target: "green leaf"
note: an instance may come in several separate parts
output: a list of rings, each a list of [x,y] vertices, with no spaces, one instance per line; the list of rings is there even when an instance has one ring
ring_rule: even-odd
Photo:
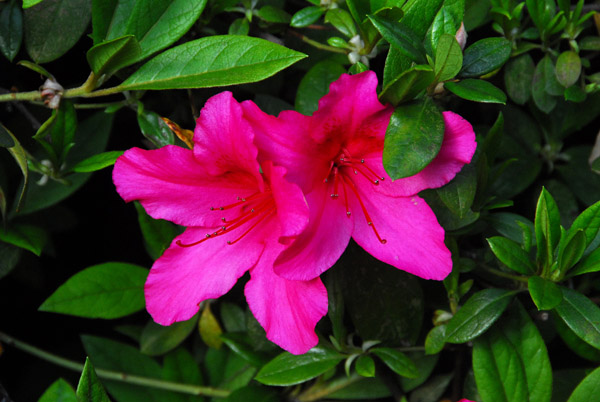
[[[458,74],[461,69],[463,61],[462,49],[454,36],[447,34],[442,34],[438,42],[435,57],[434,72],[435,70],[436,81],[441,82],[454,78]]]
[[[48,388],[40,398],[37,402],[78,402],[77,396],[71,385],[67,383],[63,378],[59,378]]]
[[[21,254],[22,249],[0,241],[0,279],[7,275],[15,268],[19,261]]]
[[[549,192],[543,187],[537,203],[534,225],[537,245],[537,256],[538,260],[548,265],[552,263],[552,259],[553,253],[559,241],[561,235],[560,226],[560,213],[555,201]]]
[[[600,229],[600,200],[583,211],[574,221],[567,233],[567,239],[570,240],[581,230],[583,230],[585,237],[585,244],[590,245]]]
[[[555,307],[555,311],[570,329],[584,341],[594,347],[600,350],[600,308],[585,296],[575,291],[562,287],[563,299],[561,303]]]
[[[118,157],[120,157],[125,151],[108,151],[93,156],[77,163],[72,169],[75,172],[91,172],[100,170],[113,165]]]
[[[245,333],[235,332],[230,332],[221,335],[221,339],[233,352],[252,365],[259,368],[263,366],[269,359],[265,357],[265,354],[255,351],[253,347],[250,343],[251,340],[247,337]]]
[[[24,11],[25,43],[28,53],[36,63],[46,63],[57,59],[64,54],[75,45],[87,27],[91,16],[91,2],[87,0],[44,0],[43,2]]]
[[[140,129],[143,135],[154,144],[158,148],[168,145],[174,144],[175,140],[173,132],[157,113],[144,109],[142,105],[138,103],[138,109],[137,118]]]
[[[403,21],[419,38],[424,39],[426,34],[433,22],[444,1],[442,0],[408,0],[402,7],[404,14]]]
[[[153,356],[162,355],[172,350],[184,341],[194,329],[198,321],[198,316],[196,315],[189,320],[175,323],[168,326],[163,326],[158,324],[153,321],[149,321],[144,328],[141,335],[140,344],[140,351],[147,355]]]
[[[410,396],[410,402],[427,402],[440,400],[447,388],[454,375],[452,372],[448,374],[444,374],[436,375],[430,379],[424,384],[412,392]]]
[[[485,38],[474,43],[465,50],[463,56],[463,64],[460,76],[465,78],[482,76],[499,68],[509,59],[511,51],[511,42],[504,38]]]
[[[560,54],[556,62],[556,77],[559,83],[565,87],[569,87],[575,83],[579,78],[581,70],[581,60],[578,54],[570,50]]]
[[[409,392],[414,389],[422,385],[431,375],[439,359],[439,355],[427,355],[422,352],[413,352],[408,354],[409,358],[414,362],[417,369],[418,376],[415,378],[401,377],[400,381],[402,388],[405,392]]]
[[[79,402],[110,402],[110,400],[98,378],[88,356],[86,359],[82,374],[80,378],[76,393]]]
[[[464,166],[451,182],[436,190],[437,194],[447,207],[455,214],[462,218],[466,217],[471,210],[476,191],[476,168],[472,163]]]
[[[600,368],[596,368],[596,369],[586,376],[576,388],[573,392],[569,398],[567,402],[588,402],[593,395],[597,395],[600,391]]]
[[[11,134],[4,126],[0,124],[0,147],[6,148],[10,148],[15,146],[16,143],[15,140]]]
[[[145,211],[141,204],[134,202],[138,215],[138,220],[147,252],[153,260],[157,260],[169,246],[174,238],[179,232],[175,225],[168,221],[151,218]]]
[[[210,36],[185,43],[162,53],[145,64],[118,87],[124,90],[155,89],[199,88],[230,85],[259,81],[272,75],[307,56],[263,39],[241,36]]]
[[[284,352],[268,363],[259,371],[254,379],[266,385],[285,386],[293,385],[305,382],[322,374],[334,367],[345,357],[334,350],[319,347],[315,347],[302,355],[293,355],[287,352]]]
[[[558,263],[558,268],[561,272],[565,272],[579,262],[579,261],[583,255],[586,248],[586,235],[580,228],[566,244],[562,250],[559,244]],[[568,234],[564,236],[568,238]]]
[[[444,83],[445,88],[456,95],[464,99],[477,102],[486,103],[493,103],[506,104],[506,96],[504,92],[492,84],[487,81],[476,79],[466,79],[458,82],[448,82]]]
[[[257,16],[266,22],[273,23],[277,23],[288,24],[291,20],[291,16],[286,12],[280,8],[268,5],[261,7],[257,12]]]
[[[295,109],[299,112],[306,115],[311,115],[318,107],[318,102],[323,96],[329,92],[329,85],[334,81],[339,78],[341,74],[345,73],[345,68],[340,64],[334,61],[328,60],[323,60],[312,66],[304,76],[298,86],[295,102]]]
[[[339,31],[344,35],[349,38],[353,37],[357,34],[356,27],[351,15],[346,10],[339,8],[330,9],[326,12],[324,21],[331,24]]]
[[[33,6],[43,1],[44,0],[23,0],[23,9],[25,9]]]
[[[250,27],[249,22],[246,18],[239,18],[235,20],[234,20],[230,26],[229,25],[228,34],[231,35],[248,35]]]
[[[141,48],[134,35],[127,35],[122,37],[105,41],[94,46],[88,51],[86,56],[89,64],[96,76],[100,76],[104,74],[110,76],[122,68],[135,62],[141,53]]]
[[[7,147],[8,151],[19,166],[24,179],[22,188],[16,205],[16,210],[20,212],[22,202],[28,188],[29,176],[29,172],[27,162],[27,154],[25,150],[21,145],[17,138],[7,129],[0,123],[0,133],[2,133],[4,144],[8,144],[12,143],[12,145]]]
[[[538,64],[535,69],[532,82],[532,91],[533,99],[537,107],[544,112],[548,113],[553,110],[556,105],[557,101],[553,96],[562,94],[563,90],[556,80],[554,66],[550,57],[546,55]],[[560,90],[557,94],[556,86]]]
[[[94,46],[104,41],[111,26],[114,25],[124,28],[126,16],[130,15],[134,3],[133,1],[115,0],[92,0],[92,26],[93,28],[91,36]],[[120,21],[116,18],[117,10],[127,8],[126,13],[122,13],[123,17]],[[115,16],[115,21],[113,21],[113,16]]]
[[[524,275],[530,275],[534,273],[536,269],[536,267],[530,259],[528,253],[517,243],[510,239],[498,236],[486,239],[488,242],[492,251],[499,260],[509,268]]]
[[[213,314],[210,308],[210,304],[205,304],[202,310],[199,321],[198,325],[200,336],[204,343],[211,348],[217,349],[221,348],[222,342],[223,342],[220,336],[223,332],[217,320]]]
[[[306,7],[300,10],[293,15],[291,19],[290,25],[291,27],[300,28],[305,27],[314,23],[324,14],[325,10],[320,7],[312,6],[310,7]]]
[[[421,64],[425,64],[425,55],[424,48],[418,35],[411,28],[400,22],[392,21],[373,15],[369,15],[368,17],[375,27],[388,42],[398,51],[411,60]]]
[[[442,351],[443,347],[444,348],[446,336],[445,334],[446,330],[446,325],[440,325],[431,329],[427,335],[425,341],[425,353],[428,355],[436,354]]]
[[[370,356],[366,355],[360,355],[357,360],[355,364],[356,373],[363,377],[375,377],[375,365],[374,361]]]
[[[203,385],[204,383],[201,371],[198,364],[187,350],[181,347],[174,350],[164,356],[162,374],[162,379],[173,382],[196,385]],[[192,395],[184,396],[180,394],[180,400],[190,402],[203,402],[204,398]]]
[[[504,71],[504,81],[508,95],[516,104],[523,105],[528,101],[531,95],[532,89],[532,82],[534,78],[534,72],[535,66],[532,57],[528,54],[523,54],[509,61],[506,65]]]
[[[226,332],[244,332],[247,330],[246,319],[246,315],[243,309],[237,305],[232,303],[224,302],[220,305],[221,321],[225,328]]]
[[[502,314],[509,304],[516,292],[507,290],[490,288],[475,293],[462,307],[446,325],[446,342],[455,343],[464,343],[476,338],[488,329]]]
[[[56,156],[56,160],[53,160],[56,166],[61,166],[65,161],[68,153],[72,148],[77,128],[77,115],[72,101],[68,100],[62,100],[58,110],[56,110],[55,117],[47,128],[51,141],[51,145]],[[35,136],[40,138],[42,133],[38,132]],[[38,139],[40,142],[41,138]]]
[[[597,248],[587,256],[584,260],[568,273],[569,277],[583,274],[588,273],[600,271],[600,248]]]
[[[517,305],[483,336],[475,340],[473,351],[473,368],[478,389],[483,401],[498,402],[530,401],[549,402],[551,397],[552,385],[552,372],[545,344],[537,329],[521,305]]]
[[[28,224],[15,224],[4,228],[0,228],[0,240],[13,245],[30,251],[39,257],[47,241],[47,235],[44,230],[36,226]]]
[[[276,393],[274,389],[251,384],[251,385],[234,390],[229,396],[222,400],[222,402],[250,402],[248,401],[257,402],[280,402],[280,396]]]
[[[6,56],[8,60],[12,62],[19,50],[21,45],[23,33],[23,15],[17,1],[11,0],[9,4],[5,5],[0,11],[0,51]]]
[[[426,101],[399,106],[396,108],[392,116],[386,132],[383,154],[383,163],[386,171],[393,180],[411,176],[421,171],[433,160],[440,150],[445,128],[442,114],[432,102]]]
[[[528,281],[528,286],[531,297],[539,310],[550,310],[557,306],[561,302],[563,297],[562,292],[558,286],[554,282],[537,276],[531,276]]]
[[[402,377],[417,378],[419,374],[419,372],[414,362],[407,356],[403,353],[395,349],[382,347],[380,348],[374,348],[369,351],[378,357],[393,371]]]
[[[40,306],[39,311],[53,312],[91,318],[102,318],[109,319],[122,317],[140,310],[145,307],[143,288],[148,273],[147,269],[132,264],[115,262],[110,262],[89,267],[81,271],[70,278],[62,285]]]
[[[491,226],[502,235],[516,242],[523,242],[523,229],[519,224],[519,222],[530,228],[531,233],[533,230],[533,223],[527,219],[519,215],[505,212],[500,212],[489,215],[487,219]]]
[[[384,88],[379,97],[385,102],[388,102],[397,105],[402,102],[410,100],[428,87],[434,80],[434,73],[431,67],[427,65],[416,65],[403,72],[388,83]]]
[[[553,313],[553,319],[554,327],[566,345],[577,355],[589,361],[600,362],[600,350],[597,349],[586,343],[581,341],[581,338],[572,331],[556,313]],[[566,400],[565,396],[562,400]]]

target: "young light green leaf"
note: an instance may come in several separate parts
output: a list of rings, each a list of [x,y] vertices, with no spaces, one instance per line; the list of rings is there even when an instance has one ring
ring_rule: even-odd
[[[561,272],[565,272],[578,263],[583,255],[586,248],[586,240],[584,231],[580,229],[575,232],[573,237],[566,244],[562,250],[559,244],[558,263],[558,268]],[[567,233],[564,237],[568,237]]]
[[[370,356],[366,355],[360,355],[356,361],[355,365],[355,369],[358,374],[363,377],[375,377],[375,364],[373,360]]]
[[[528,281],[528,288],[532,299],[539,310],[550,310],[557,306],[561,302],[563,297],[562,292],[558,286],[553,282],[537,276],[531,276]]]
[[[113,165],[118,157],[122,155],[125,151],[108,151],[93,156],[77,163],[72,169],[75,172],[91,172],[100,170]]]
[[[428,87],[434,80],[434,73],[431,67],[427,65],[415,65],[388,82],[384,88],[380,95],[382,101],[391,103],[397,105],[402,102],[410,100]]]
[[[287,352],[284,352],[268,363],[260,370],[254,379],[266,385],[287,386],[301,383],[316,377],[334,367],[345,357],[334,350],[319,347],[315,347],[303,355],[293,355]]]
[[[531,82],[531,90],[535,104],[541,110],[546,113],[548,113],[553,110],[557,102],[553,95],[560,95],[564,90],[557,82],[552,61],[549,56],[545,56],[538,64],[535,68],[533,79]],[[558,86],[559,93],[557,90],[556,86]]]
[[[580,264],[578,264],[575,268],[568,272],[569,277],[583,274],[588,273],[600,271],[600,247],[591,252]]]
[[[407,356],[403,353],[395,349],[382,347],[380,347],[371,349],[371,352],[381,359],[390,369],[402,377],[413,378],[418,378],[419,372],[414,362]]]
[[[578,54],[571,50],[569,50],[560,54],[556,62],[556,77],[559,83],[565,87],[569,87],[579,80],[582,65]]]
[[[164,380],[187,384],[200,385],[204,384],[202,373],[197,363],[189,352],[185,348],[181,347],[172,351],[164,356],[162,372],[162,377]],[[185,400],[189,402],[201,402],[204,400],[200,397],[191,395]]]
[[[386,40],[400,52],[410,59],[420,64],[425,64],[425,54],[422,42],[417,34],[409,27],[400,22],[392,21],[373,15],[369,15],[368,17],[376,28]]]
[[[280,8],[268,5],[261,7],[257,12],[257,16],[266,22],[273,23],[277,23],[286,24],[290,23],[291,19],[291,15],[286,12]]]
[[[538,199],[534,223],[537,246],[537,259],[547,265],[551,263],[553,253],[559,241],[561,235],[560,226],[560,213],[555,201],[549,192],[543,188]]]
[[[155,89],[200,88],[230,85],[259,81],[268,77],[307,56],[300,53],[260,38],[240,36],[210,36],[185,43],[168,50],[155,57],[145,64],[119,86],[124,90]]]
[[[422,385],[431,375],[439,359],[439,355],[427,355],[422,352],[412,352],[407,355],[415,365],[418,375],[416,378],[400,377],[400,383],[404,392],[408,392]]]
[[[58,401],[65,402],[79,402],[76,394],[71,385],[61,378],[59,378],[48,388],[40,398],[37,402],[54,402]]]
[[[12,62],[19,50],[21,45],[23,33],[23,20],[22,11],[17,1],[15,0],[11,0],[9,4],[5,5],[0,11],[0,50],[8,60]]]
[[[446,336],[445,333],[446,329],[446,325],[440,325],[431,329],[427,335],[425,341],[425,353],[428,355],[436,354],[440,352],[444,348]]]
[[[434,71],[437,82],[442,82],[455,77],[461,69],[463,61],[462,49],[454,36],[447,34],[442,34],[438,42],[435,57]]]
[[[531,95],[532,89],[532,82],[534,75],[535,66],[532,57],[528,54],[523,54],[509,61],[506,65],[504,71],[504,81],[508,95],[516,104],[523,105],[528,101]]]
[[[204,304],[198,324],[199,332],[201,338],[208,347],[215,349],[220,349],[223,342],[220,337],[223,332],[219,323],[211,311],[210,304]]]
[[[104,74],[110,76],[122,68],[135,62],[141,53],[141,49],[139,44],[134,35],[127,35],[122,37],[105,41],[94,46],[88,51],[86,56],[89,64],[96,76],[100,76]]]
[[[585,235],[585,244],[590,245],[600,229],[600,201],[598,201],[585,210],[576,218],[568,231],[566,239],[571,240],[579,230],[583,230]]]
[[[477,102],[486,103],[493,103],[506,104],[506,96],[503,91],[487,81],[478,79],[466,79],[458,82],[448,82],[444,83],[445,88],[456,95],[464,99]]]
[[[345,72],[345,68],[340,64],[334,61],[328,60],[324,60],[317,63],[309,69],[302,79],[298,87],[295,102],[295,109],[299,112],[306,115],[311,115],[318,107],[318,102],[320,98],[329,92],[329,85],[338,78]]]
[[[57,59],[74,46],[85,31],[91,16],[91,2],[87,0],[44,0],[43,2],[24,11],[25,43],[27,52],[36,63],[46,63]]]
[[[140,351],[147,355],[153,356],[165,354],[176,347],[187,338],[194,329],[198,321],[198,315],[193,316],[190,320],[174,323],[168,326],[163,326],[158,324],[153,321],[148,321],[142,332],[140,342]]]
[[[524,275],[530,275],[534,273],[536,269],[527,252],[524,251],[519,244],[507,238],[498,236],[496,237],[488,238],[487,240],[492,251],[499,260],[508,267],[513,270]]]
[[[600,308],[585,296],[578,292],[562,287],[563,299],[561,303],[555,307],[555,311],[570,329],[584,341],[594,347],[600,350]]]
[[[70,278],[62,285],[40,306],[39,310],[91,318],[102,318],[109,319],[122,317],[133,313],[142,309],[145,305],[143,289],[148,272],[145,268],[133,264],[114,262],[110,262],[89,267],[81,271]]]
[[[242,17],[242,18],[235,19],[231,24],[228,29],[228,35],[248,35],[250,27],[249,22],[247,18]]]
[[[27,162],[27,153],[18,140],[9,130],[0,123],[0,131],[4,139],[4,143],[8,144],[12,143],[12,145],[7,147],[8,151],[19,166],[24,180],[22,188],[17,203],[16,210],[20,211],[22,202],[28,188],[29,172]]]
[[[586,376],[576,388],[573,392],[569,398],[567,402],[588,402],[593,395],[598,395],[600,388],[600,368],[596,368],[596,369]]]
[[[311,6],[310,7],[306,7],[300,10],[293,15],[291,19],[290,26],[297,28],[302,28],[312,24],[318,20],[322,16],[325,11],[322,7]]]
[[[463,64],[460,76],[466,78],[482,76],[499,68],[509,59],[512,48],[510,42],[504,38],[485,38],[474,43],[465,50],[463,56]]]
[[[426,101],[425,102],[413,103],[397,107],[392,116],[386,132],[383,154],[383,163],[387,172],[393,180],[411,176],[417,173],[427,166],[435,157],[441,148],[445,127],[442,114],[432,102]]]
[[[110,400],[98,378],[92,364],[87,356],[86,359],[81,377],[80,378],[76,393],[79,402],[110,402]]]
[[[326,12],[324,21],[331,24],[340,32],[347,37],[350,38],[354,37],[357,33],[356,31],[356,27],[351,15],[345,10],[341,8],[332,8]]]
[[[39,257],[47,241],[47,235],[45,231],[39,227],[29,224],[14,224],[7,227],[0,228],[0,240],[13,245],[30,251]]]
[[[477,337],[488,329],[502,314],[509,304],[516,292],[507,290],[490,288],[475,293],[462,307],[446,325],[446,342],[455,343],[463,343],[471,340]]]

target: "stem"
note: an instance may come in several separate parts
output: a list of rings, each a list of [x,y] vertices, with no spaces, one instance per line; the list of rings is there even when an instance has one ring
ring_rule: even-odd
[[[95,369],[96,373],[99,378],[118,381],[178,392],[194,395],[199,395],[217,397],[227,397],[231,392],[227,390],[214,388],[173,382],[157,379],[133,375],[125,373],[102,369]],[[0,340],[25,352],[65,368],[80,372],[83,370],[84,365],[80,363],[55,355],[16,339],[0,331]]]
[[[528,278],[526,277],[515,275],[510,274],[490,267],[484,267],[485,270],[497,276],[506,278],[522,282],[528,282]]]
[[[22,92],[2,94],[0,96],[0,102],[21,101],[41,100],[42,99],[40,91],[32,91],[30,92]]]
[[[312,387],[308,389],[297,397],[296,400],[300,402],[308,402],[317,401],[322,399],[328,395],[346,387],[363,378],[356,374],[349,377],[343,377],[331,383],[327,384],[316,384]]]
[[[293,34],[298,37],[303,41],[311,45],[316,48],[336,53],[344,54],[348,53],[345,50],[331,46],[323,44],[317,41],[313,40],[306,36],[301,34],[294,31],[289,31]]]

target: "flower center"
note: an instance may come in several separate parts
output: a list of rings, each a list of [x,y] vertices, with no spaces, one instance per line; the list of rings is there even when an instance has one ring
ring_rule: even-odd
[[[375,235],[381,244],[386,244],[388,240],[381,238],[373,222],[361,197],[357,187],[352,178],[352,172],[355,176],[360,174],[376,186],[385,178],[377,175],[375,171],[366,164],[364,159],[354,159],[351,155],[344,147],[340,154],[330,162],[330,167],[324,182],[331,183],[332,192],[330,196],[334,200],[339,198],[339,192],[340,184],[343,190],[344,200],[347,217],[350,218],[351,214],[348,199],[348,194],[351,193],[355,195],[360,205],[368,226],[371,227]]]
[[[228,233],[245,225],[247,229],[237,238],[233,241],[229,240],[226,244],[231,245],[236,243],[245,236],[257,226],[266,218],[275,212],[275,204],[270,188],[263,192],[258,192],[246,197],[237,197],[237,201],[231,204],[219,207],[210,207],[210,210],[215,212],[238,208],[238,214],[235,218],[229,219],[222,217],[221,220],[223,223],[219,229],[211,233],[207,233],[204,238],[195,242],[188,244],[184,244],[179,240],[175,243],[182,247],[189,247],[197,245],[205,241]]]

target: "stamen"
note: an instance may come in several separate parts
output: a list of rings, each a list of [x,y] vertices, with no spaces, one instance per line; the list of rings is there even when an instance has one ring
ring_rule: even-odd
[[[268,216],[269,216],[275,212],[272,209],[269,213],[265,214],[259,219],[249,228],[239,237],[236,240],[232,241],[227,241],[228,246],[229,245],[233,245],[245,236],[252,230],[261,222]]]
[[[367,221],[367,225],[371,227],[374,233],[381,244],[386,244],[387,240],[381,238],[373,223],[371,218],[361,198],[357,188],[352,181],[344,175],[341,175],[341,179],[349,186],[356,196],[358,200],[364,215]]]

